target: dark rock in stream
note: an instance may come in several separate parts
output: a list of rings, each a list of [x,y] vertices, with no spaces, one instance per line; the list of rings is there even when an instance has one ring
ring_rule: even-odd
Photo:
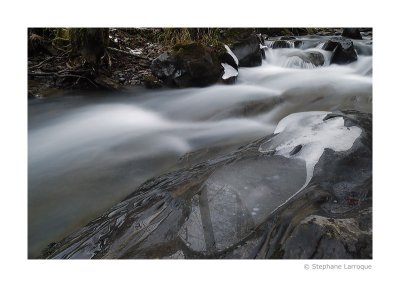
[[[251,35],[250,37],[246,38],[235,43],[230,46],[231,50],[235,54],[239,61],[239,67],[251,67],[260,66],[262,62],[263,55],[263,51],[260,47],[261,42],[259,37],[256,35]]]
[[[279,155],[280,145],[274,147],[275,142],[284,144],[297,138],[287,138],[284,130],[253,142],[225,155],[210,159],[189,167],[148,180],[124,200],[84,227],[57,243],[53,243],[43,254],[45,258],[289,258],[293,259],[302,258],[346,258],[363,259],[372,257],[372,115],[353,111],[319,114],[321,122],[315,123],[317,128],[312,134],[318,136],[319,128],[328,125],[341,134],[342,141],[354,131],[359,131],[350,147],[339,151],[329,148],[324,149],[314,168],[311,179],[303,189],[307,176],[305,161],[301,159],[313,146],[313,142],[297,145],[287,156]],[[309,119],[308,113],[304,113],[304,120]],[[295,125],[305,123],[298,120]]]
[[[169,86],[186,87],[204,87],[216,83],[222,75],[223,69],[219,62],[217,53],[197,43],[192,43],[190,44],[181,44],[174,47],[173,51],[164,53],[155,59],[153,61],[150,68],[153,74]]]
[[[324,65],[325,60],[324,59],[324,55],[323,57],[322,53],[314,51],[310,51],[305,53],[307,58],[306,59],[311,63],[316,66],[320,66]]]
[[[361,40],[363,39],[361,35],[360,30],[357,28],[344,28],[342,34],[340,34],[344,37],[346,37],[352,39]]]
[[[285,40],[278,40],[274,42],[272,46],[272,49],[285,48],[291,48],[291,45],[289,41]]]
[[[289,48],[293,47],[295,48],[299,48],[302,46],[303,42],[302,40],[299,40],[292,36],[282,36],[284,37],[280,37],[280,39],[275,41],[274,42],[271,47],[272,49],[283,48]]]
[[[322,49],[329,51],[332,51],[331,64],[347,64],[356,61],[358,58],[352,41],[348,39],[341,37],[332,37],[332,38],[323,44]]]

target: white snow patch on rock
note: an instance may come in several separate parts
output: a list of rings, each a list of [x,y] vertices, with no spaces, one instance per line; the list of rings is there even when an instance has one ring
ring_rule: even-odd
[[[224,45],[224,46],[227,51],[229,55],[231,55],[235,62],[237,66],[239,66],[239,62],[236,56],[227,45]]]
[[[285,203],[295,196],[299,192],[308,185],[313,175],[315,165],[317,164],[325,149],[331,149],[337,152],[345,151],[351,148],[356,140],[361,134],[362,130],[357,126],[348,127],[344,126],[344,120],[341,116],[332,118],[324,121],[323,120],[330,112],[302,112],[292,114],[286,117],[279,122],[274,132],[275,136],[268,141],[260,145],[259,151],[263,153],[275,151],[275,155],[281,155],[288,158],[293,158],[305,160],[307,174],[305,183],[297,192],[288,199]],[[301,149],[296,153],[291,156],[291,153],[296,146],[301,146]]]
[[[224,74],[221,78],[225,80],[238,75],[238,71],[233,67],[230,65],[226,63],[221,63],[224,69]]]

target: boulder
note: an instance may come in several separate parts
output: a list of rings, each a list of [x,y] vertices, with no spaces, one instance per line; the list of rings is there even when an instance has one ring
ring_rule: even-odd
[[[236,150],[148,180],[129,196],[96,219],[59,242],[52,244],[42,253],[45,258],[227,258],[347,259],[367,259],[372,257],[372,115],[354,111],[335,112],[309,112],[292,114],[280,121],[273,134],[252,142]]]
[[[306,57],[305,56],[305,60],[311,63],[317,67],[320,66],[324,65],[324,61],[325,62],[323,54],[319,52],[315,51],[309,51],[304,53]]]
[[[293,41],[294,45],[295,48],[299,48],[303,45],[303,41],[299,40],[295,40]]]
[[[296,37],[292,36],[281,36],[279,40],[275,41],[272,46],[273,49],[278,48],[289,48],[293,47],[298,48],[303,44],[303,41],[301,40],[297,40]]]
[[[220,78],[224,69],[220,64],[216,52],[198,43],[191,43],[189,44],[180,44],[175,46],[171,52],[166,52],[160,55],[158,58],[154,59],[150,67],[153,74],[169,86],[182,87],[204,87],[216,83]]]
[[[272,49],[283,48],[291,48],[291,43],[289,41],[285,40],[278,40],[274,42],[272,46]]]
[[[344,37],[346,37],[352,39],[361,40],[363,39],[361,35],[360,30],[357,28],[344,28],[342,34],[340,34]]]
[[[323,50],[332,51],[331,62],[329,63],[334,64],[347,64],[356,61],[358,57],[352,41],[343,37],[332,37],[332,38],[323,44],[322,48]]]
[[[262,50],[260,47],[261,42],[259,37],[256,35],[251,35],[250,37],[246,38],[235,43],[230,46],[230,48],[234,54],[235,54],[239,61],[239,67],[251,67],[260,66],[262,62]]]

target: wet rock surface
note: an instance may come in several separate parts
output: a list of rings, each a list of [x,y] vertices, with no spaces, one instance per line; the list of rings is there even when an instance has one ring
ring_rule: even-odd
[[[286,40],[278,40],[274,42],[272,46],[273,49],[282,48],[290,48],[291,46],[290,42]]]
[[[292,258],[352,258],[363,259],[372,257],[371,215],[372,197],[372,142],[371,115],[354,111],[319,114],[320,122],[311,123],[322,128],[315,129],[315,134],[310,135],[312,140],[296,146],[286,154],[285,149],[293,144],[293,138],[286,138],[292,124],[292,118],[282,120],[273,134],[248,144],[231,153],[204,161],[198,164],[148,180],[124,200],[84,227],[57,243],[51,244],[43,253],[44,258]],[[318,132],[331,129],[331,124],[338,130],[342,138],[349,136],[357,129],[357,136],[349,147],[324,148],[309,179],[307,150],[320,143]],[[301,112],[295,123],[307,129],[312,116]]]
[[[344,28],[342,34],[343,37],[346,37],[352,39],[361,40],[363,39],[360,32],[359,28]]]
[[[313,65],[313,67],[323,66],[325,62],[324,55],[323,57],[322,53],[315,51],[309,51],[305,52],[297,52],[292,54],[291,56],[300,58],[304,63]]]
[[[247,38],[239,41],[231,45],[230,47],[232,51],[236,56],[238,58],[240,67],[251,67],[260,66],[262,62],[263,55],[262,51],[260,47],[261,42],[259,37],[255,35],[252,35]]]
[[[355,61],[358,59],[357,54],[352,41],[343,37],[332,37],[332,38],[323,44],[322,49],[333,52],[332,53],[331,62],[331,64],[347,64]]]
[[[150,68],[153,74],[169,86],[184,87],[204,87],[216,83],[220,78],[222,74],[222,68],[218,60],[215,52],[197,43],[192,43],[190,44],[181,44],[174,47],[173,51],[164,53],[155,59],[153,61]]]

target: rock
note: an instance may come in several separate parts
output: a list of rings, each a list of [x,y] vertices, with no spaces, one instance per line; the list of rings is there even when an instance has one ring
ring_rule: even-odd
[[[220,54],[219,59],[223,68],[224,68],[224,72],[222,76],[222,81],[227,84],[231,84],[235,83],[239,73],[238,70],[239,65],[239,61],[235,54],[231,51],[229,47],[225,45],[225,47],[224,45],[225,51]]]
[[[291,45],[289,41],[283,40],[278,40],[274,42],[272,46],[272,49],[283,48],[291,48]]]
[[[348,39],[341,37],[332,37],[332,38],[323,44],[322,49],[329,51],[332,51],[331,64],[347,64],[356,61],[358,57],[356,52],[352,41]]]
[[[99,88],[107,90],[114,91],[121,90],[122,86],[120,85],[115,81],[111,78],[103,74],[99,74],[93,81],[98,87]]]
[[[352,39],[361,40],[363,39],[361,35],[360,30],[357,28],[344,28],[342,34],[340,34],[344,37],[346,37]]]
[[[302,220],[294,229],[290,236],[281,246],[282,258],[299,259],[358,259],[356,258],[372,259],[372,208],[367,208],[349,217],[339,218],[327,216],[311,215]]]
[[[324,58],[323,54],[319,52],[315,51],[309,51],[304,53],[306,56],[305,61],[307,61],[311,63],[317,67],[319,66],[323,66],[325,61]]]
[[[151,89],[161,88],[162,86],[162,84],[155,76],[151,75],[146,75],[143,80],[144,84],[146,88]]]
[[[128,197],[85,226],[49,248],[43,255],[47,258],[278,258],[302,259],[317,258],[364,259],[371,258],[372,232],[372,115],[353,111],[335,112],[310,112],[293,114],[281,120],[273,134],[241,147],[237,150],[149,180],[144,183]],[[310,175],[310,163],[315,165]]]
[[[175,58],[171,56],[169,52],[165,52],[152,61],[151,67],[150,67],[152,72],[155,76],[163,81],[172,80],[172,78],[177,68],[177,62]]]
[[[293,41],[294,45],[295,48],[299,48],[303,45],[303,41],[299,40],[295,40]]]
[[[230,48],[234,54],[235,54],[239,61],[239,67],[251,67],[260,66],[262,62],[262,51],[260,47],[261,41],[260,43],[260,38],[256,35],[252,35],[245,39],[239,41],[231,45]]]
[[[225,63],[231,66],[235,69],[238,70],[239,66],[239,60],[230,48],[226,45],[224,45],[225,50],[219,54],[218,58],[221,63]]]
[[[189,44],[176,45],[172,52],[166,52],[162,54],[152,62],[150,69],[154,75],[169,86],[184,87],[204,87],[216,83],[222,75],[223,69],[219,62],[216,52],[197,43],[193,43]]]
[[[317,51],[308,51],[304,52],[300,50],[296,50],[298,51],[293,51],[292,53],[288,54],[288,58],[292,61],[288,62],[289,67],[309,68],[313,68],[324,65],[325,61],[323,54]]]
[[[367,259],[372,257],[372,121],[371,114],[366,114],[355,111],[348,111],[341,113],[330,113],[322,120],[326,122],[339,118],[347,128],[361,128],[361,134],[346,152],[335,152],[331,149],[326,149],[318,161],[313,172],[313,177],[307,187],[298,195],[298,199],[293,201],[280,211],[270,220],[264,235],[270,234],[269,238],[258,251],[257,258],[276,258],[307,259],[316,258],[325,259],[338,258]],[[329,166],[334,167],[330,171]]]

